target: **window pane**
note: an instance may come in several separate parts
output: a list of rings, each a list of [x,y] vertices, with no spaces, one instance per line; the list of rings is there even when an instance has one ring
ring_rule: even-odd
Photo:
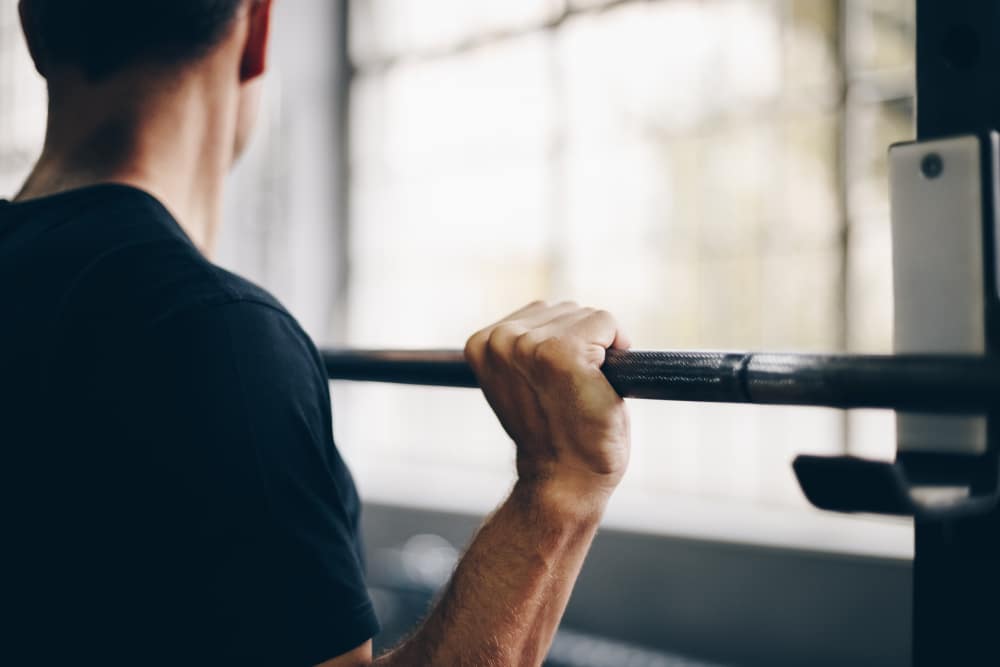
[[[505,0],[501,2],[470,2],[466,0],[436,0],[416,3],[409,0],[350,0],[350,48],[352,57],[357,64],[370,65],[383,61],[451,50],[483,38],[519,32],[542,26],[557,19],[564,10],[564,0]]]
[[[356,345],[459,346],[471,331],[533,298],[571,298],[613,309],[633,333],[639,347],[886,351],[891,341],[892,315],[884,150],[912,132],[912,13],[908,3],[814,0],[543,1],[514,3],[488,18],[450,2],[421,3],[421,10],[388,11],[389,3],[356,3],[351,49],[357,70],[353,85],[351,339]],[[635,402],[633,406],[635,463],[623,490],[666,498],[684,495],[805,508],[788,466],[795,453],[855,450],[889,456],[895,443],[885,415]],[[510,449],[476,396],[379,387],[337,388],[353,458],[362,465],[401,461],[455,480],[474,470],[484,479],[509,480]],[[349,415],[373,413],[388,417],[376,436]],[[394,500],[422,503],[436,490],[391,494]]]

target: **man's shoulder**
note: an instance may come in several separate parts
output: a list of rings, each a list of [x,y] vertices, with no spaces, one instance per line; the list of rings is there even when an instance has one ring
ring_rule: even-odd
[[[152,325],[190,311],[208,313],[226,304],[243,304],[252,309],[263,309],[289,319],[291,315],[271,293],[250,281],[213,263],[190,241],[170,214],[152,197],[136,192],[122,191],[121,196],[89,212],[93,240],[95,248],[79,248],[78,270],[65,296],[65,317],[73,319],[82,314],[89,323],[121,327],[127,330]]]
[[[165,239],[158,242],[128,246],[104,257],[90,268],[85,279],[81,281],[71,300],[77,308],[86,310],[89,316],[97,315],[129,328],[136,326],[152,326],[179,316],[195,313],[209,316],[224,306],[237,305],[253,311],[265,311],[292,320],[291,316],[278,299],[265,289],[246,279],[211,262],[195,249],[180,242]]]
[[[203,378],[216,373],[222,377],[239,367],[241,374],[255,374],[266,378],[266,383],[282,385],[290,395],[298,395],[326,382],[321,359],[315,344],[288,310],[269,292],[245,278],[217,266],[199,254],[166,242],[130,247],[104,259],[76,295],[61,332],[87,344],[98,362],[113,365],[136,358],[136,354],[153,356],[180,369],[196,368]]]

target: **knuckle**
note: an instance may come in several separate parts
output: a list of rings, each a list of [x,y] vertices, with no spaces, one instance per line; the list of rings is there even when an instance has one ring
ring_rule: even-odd
[[[520,325],[515,322],[506,322],[496,327],[491,338],[492,342],[499,343],[516,338],[519,333]]]
[[[496,356],[506,356],[510,345],[510,341],[516,338],[516,331],[517,327],[514,323],[508,322],[497,326],[490,332],[485,346],[487,353]]]
[[[486,355],[491,355],[497,352],[500,345],[498,332],[499,326],[490,332],[486,339],[483,348]]]
[[[514,342],[513,351],[516,357],[520,359],[528,359],[532,357],[535,348],[537,344],[536,336],[530,332],[525,332],[518,336]]]
[[[464,355],[467,361],[473,363],[477,362],[481,354],[484,343],[484,332],[477,332],[468,339],[464,348]]]
[[[617,329],[618,325],[617,320],[613,314],[606,310],[600,309],[592,309],[592,312],[588,315],[587,319],[605,329]]]
[[[565,362],[565,346],[562,340],[556,337],[549,337],[534,346],[532,357],[534,362],[540,367],[551,370],[561,367]]]
[[[479,372],[482,368],[486,360],[487,352],[487,344],[490,334],[489,330],[484,330],[472,336],[467,342],[464,351],[465,358],[475,371]]]

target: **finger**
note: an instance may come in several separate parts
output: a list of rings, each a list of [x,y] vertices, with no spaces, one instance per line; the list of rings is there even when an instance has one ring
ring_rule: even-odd
[[[527,377],[536,363],[536,353],[542,344],[556,339],[560,341],[558,345],[565,348],[593,347],[596,354],[593,362],[599,366],[605,361],[604,350],[613,344],[628,345],[629,341],[625,335],[618,336],[617,324],[609,313],[591,308],[581,308],[577,307],[558,316],[543,326],[533,329],[526,329],[512,341],[512,347],[508,348],[517,368]]]
[[[529,318],[533,315],[550,307],[548,302],[540,300],[536,300],[513,312],[499,320],[484,328],[484,330],[489,330],[505,322]]]
[[[485,360],[487,365],[495,365],[509,361],[512,357],[514,348],[518,339],[530,330],[517,321],[508,321],[498,325],[490,331],[485,343]]]
[[[631,348],[631,339],[610,312],[589,308],[577,308],[576,310],[564,313],[530,333],[531,337],[539,341],[554,337],[563,337],[569,335],[580,339],[587,344],[595,344],[607,348],[611,347],[623,350]]]
[[[545,326],[567,315],[574,320],[588,313],[592,313],[594,309],[582,309],[574,302],[564,302],[551,306],[545,302],[535,301],[494,324],[481,330],[472,336],[466,344],[465,353],[467,359],[476,367],[483,361],[494,360],[511,350],[517,337],[531,330]],[[497,333],[500,328],[505,329]]]
[[[593,308],[581,308],[577,306],[557,314],[546,322],[532,329],[530,335],[534,339],[539,342],[548,338],[562,336],[571,331],[572,327],[596,312]]]
[[[582,309],[577,307],[556,317],[543,326],[531,329],[526,329],[513,343],[512,358],[517,369],[524,377],[530,379],[538,362],[537,355],[542,344],[549,344],[556,339],[561,340],[559,344],[572,345],[565,334],[576,323],[587,317],[592,313],[592,309]]]
[[[532,326],[532,322],[545,317],[544,313],[553,308],[558,308],[564,305],[562,303],[554,306],[547,301],[533,301],[526,306],[515,311],[506,317],[495,322],[484,329],[485,331],[499,326],[505,322],[523,322],[528,326]]]
[[[547,326],[558,318],[571,315],[582,310],[577,303],[570,301],[566,301],[546,308],[534,311],[516,320],[530,330]]]
[[[547,303],[543,301],[534,301],[501,319],[481,329],[468,338],[465,348],[465,358],[473,364],[474,368],[478,368],[485,359],[487,345],[494,330],[505,323],[512,321],[520,317],[524,317],[548,307]]]
[[[619,326],[615,339],[610,347],[616,350],[626,351],[632,348],[633,344],[631,337]]]
[[[599,345],[605,348],[616,347],[616,349],[626,349],[632,342],[612,314],[607,311],[600,310],[594,312],[572,324],[569,333],[580,338],[586,343]]]
[[[515,322],[529,329],[537,328],[564,314],[581,308],[574,302],[566,301],[553,305],[543,302],[534,302],[483,330],[488,331],[505,323]]]

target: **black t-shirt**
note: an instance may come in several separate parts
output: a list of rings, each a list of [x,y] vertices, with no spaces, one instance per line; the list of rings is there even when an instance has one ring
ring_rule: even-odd
[[[101,185],[24,203],[0,202],[0,572],[0,664],[312,666],[348,651],[374,636],[379,628],[364,584],[358,526],[359,502],[351,477],[333,443],[328,385],[318,351],[292,317],[265,291],[205,260],[164,207],[145,192],[119,185]]]

